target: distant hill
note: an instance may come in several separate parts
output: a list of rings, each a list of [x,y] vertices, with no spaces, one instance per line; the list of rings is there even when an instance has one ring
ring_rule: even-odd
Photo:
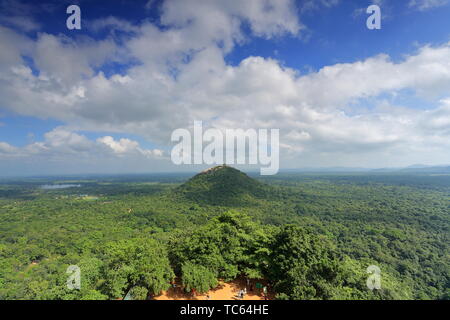
[[[370,172],[379,173],[401,173],[422,174],[449,174],[450,172],[450,166],[434,166],[418,165],[415,165],[404,168],[387,168],[375,169]]]
[[[400,172],[423,173],[434,174],[443,174],[450,173],[450,166],[433,166],[431,167],[410,167],[400,170]]]
[[[190,200],[215,205],[244,205],[253,201],[258,198],[265,198],[270,187],[251,178],[243,172],[228,166],[224,165],[214,167],[206,170],[196,175],[182,185],[175,189],[175,193]]]

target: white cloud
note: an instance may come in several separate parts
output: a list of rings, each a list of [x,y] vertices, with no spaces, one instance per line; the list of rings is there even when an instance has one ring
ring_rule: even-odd
[[[53,79],[66,86],[72,85],[84,77],[91,77],[94,73],[93,68],[101,66],[106,61],[114,61],[117,56],[116,47],[112,40],[94,41],[90,39],[82,38],[75,40],[69,38],[62,35],[56,36],[44,33],[41,33],[35,44],[35,51],[33,57],[36,66],[42,73],[41,77],[45,79]]]
[[[302,0],[302,5],[301,10],[304,12],[312,11],[315,10],[323,8],[321,7],[329,8],[337,5],[340,1],[341,0],[304,0],[303,2]],[[380,0],[375,0],[378,1]]]
[[[92,22],[91,27],[99,29],[109,26],[133,33],[117,43],[112,35],[99,42],[88,38],[75,40],[43,33],[35,40],[0,26],[0,39],[8,39],[0,52],[0,105],[20,114],[44,118],[53,118],[67,123],[67,128],[57,128],[44,136],[46,140],[13,150],[18,154],[53,155],[81,154],[123,157],[163,157],[162,150],[145,150],[135,141],[107,136],[93,141],[75,132],[80,130],[135,134],[163,146],[168,146],[172,129],[191,126],[194,120],[203,120],[219,128],[280,128],[283,157],[286,166],[345,164],[379,166],[396,163],[422,162],[432,156],[442,162],[450,162],[448,119],[449,115],[448,100],[442,100],[438,107],[433,106],[450,92],[450,43],[439,46],[427,46],[397,62],[382,54],[360,61],[331,65],[305,75],[283,66],[276,60],[250,56],[236,66],[227,65],[224,56],[239,42],[246,41],[241,28],[244,21],[248,23],[254,35],[269,38],[285,34],[296,36],[302,32],[302,24],[295,13],[298,9],[292,1],[206,1],[194,8],[186,1],[172,1],[163,3],[161,22],[166,28],[162,29],[149,22],[133,25],[113,17]],[[393,95],[406,89],[430,105],[416,110],[386,102],[379,95]],[[94,70],[110,59],[120,61],[130,59],[139,62],[124,75],[107,76]],[[32,57],[41,74],[35,75],[21,58],[24,53]],[[365,106],[367,99],[375,101],[375,107]],[[0,152],[7,150],[7,145],[0,145]],[[334,5],[333,0],[320,5]],[[430,147],[434,153],[426,152]]]
[[[128,139],[123,138],[116,140],[110,136],[101,137],[96,140],[90,140],[85,136],[69,130],[63,127],[57,127],[44,135],[44,140],[32,143],[20,148],[12,146],[5,142],[0,142],[0,158],[21,158],[33,156],[53,160],[65,160],[75,156],[81,158],[97,160],[102,160],[102,158],[117,157],[130,157],[159,158],[164,156],[164,151],[157,149],[145,149],[141,147],[138,142]]]
[[[14,0],[0,0],[0,23],[9,26],[13,27],[25,32],[40,30],[41,26],[38,22],[36,22],[32,15],[32,10],[41,10],[45,8],[35,4],[31,5],[20,1]]]
[[[159,157],[163,156],[163,151],[158,149],[151,150],[147,149],[143,149],[139,147],[139,143],[130,139],[122,138],[118,140],[114,140],[114,138],[110,136],[106,136],[97,139],[97,142],[105,145],[110,148],[113,152],[118,155],[135,154],[140,154],[147,157],[152,157],[154,156]]]
[[[138,143],[134,141],[132,141],[128,139],[123,139],[123,138],[118,141],[116,141],[110,136],[107,136],[97,139],[97,141],[106,145],[112,149],[114,153],[121,154],[123,154],[131,151],[136,149],[138,145]]]
[[[112,30],[110,31],[119,30],[129,32],[138,32],[140,28],[125,20],[117,18],[113,16],[110,16],[106,18],[98,19],[91,21],[87,21],[89,30],[96,31],[96,32],[107,29]]]
[[[423,11],[434,8],[443,6],[448,4],[450,2],[447,0],[410,0],[409,5],[409,7],[412,7],[417,9],[421,11]]]
[[[208,35],[214,40],[212,33],[223,38],[237,36],[239,24],[243,21],[249,22],[251,30],[257,35],[269,38],[275,36],[285,33],[297,34],[301,30],[301,25],[298,20],[296,12],[297,8],[294,2],[289,0],[250,0],[246,1],[232,0],[228,1],[212,0],[202,0],[197,2],[195,6],[186,1],[179,0],[165,2],[163,5],[161,20],[164,25],[180,27],[186,27],[187,32],[194,31],[192,35]]]
[[[40,25],[36,22],[33,20],[28,18],[28,17],[0,15],[0,21],[6,25],[10,25],[16,28],[26,31],[26,32],[40,29]]]
[[[0,154],[9,155],[14,154],[17,150],[18,149],[5,142],[0,142]]]

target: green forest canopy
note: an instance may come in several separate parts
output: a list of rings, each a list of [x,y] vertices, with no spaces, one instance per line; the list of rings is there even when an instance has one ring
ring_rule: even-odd
[[[76,180],[47,181],[39,180],[6,182],[0,185],[0,299],[122,299],[130,289],[133,297],[143,299],[149,294],[156,294],[168,288],[176,276],[181,278],[186,288],[204,292],[216,285],[218,279],[231,280],[241,276],[268,280],[279,299],[440,299],[449,297],[449,239],[450,181],[448,176],[413,175],[281,175],[259,182],[234,169],[228,167],[223,170],[198,175],[181,185],[166,177]],[[366,286],[368,265],[378,265],[382,271],[382,289],[371,291]],[[81,270],[81,290],[69,290],[66,285],[68,265],[78,265]],[[69,183],[82,184],[79,188],[43,190],[38,186],[48,183]]]

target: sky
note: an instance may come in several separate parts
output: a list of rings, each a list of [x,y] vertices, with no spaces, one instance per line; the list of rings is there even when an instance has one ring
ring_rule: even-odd
[[[171,160],[171,133],[177,128],[191,128],[195,120],[204,122],[205,126],[220,129],[280,129],[280,169],[332,167],[403,167],[416,164],[435,165],[450,164],[450,0],[246,0],[159,1],[155,0],[96,0],[46,1],[0,0],[0,176],[64,174],[160,172],[202,169],[205,165],[174,165]],[[368,30],[366,8],[374,3],[381,8],[381,30]],[[73,3],[81,9],[81,29],[67,29],[67,9]]]

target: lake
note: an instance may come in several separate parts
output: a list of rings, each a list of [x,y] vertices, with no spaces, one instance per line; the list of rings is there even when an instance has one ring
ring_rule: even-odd
[[[81,187],[81,185],[79,184],[57,184],[55,185],[43,185],[39,188],[46,190],[64,189],[68,188]]]

